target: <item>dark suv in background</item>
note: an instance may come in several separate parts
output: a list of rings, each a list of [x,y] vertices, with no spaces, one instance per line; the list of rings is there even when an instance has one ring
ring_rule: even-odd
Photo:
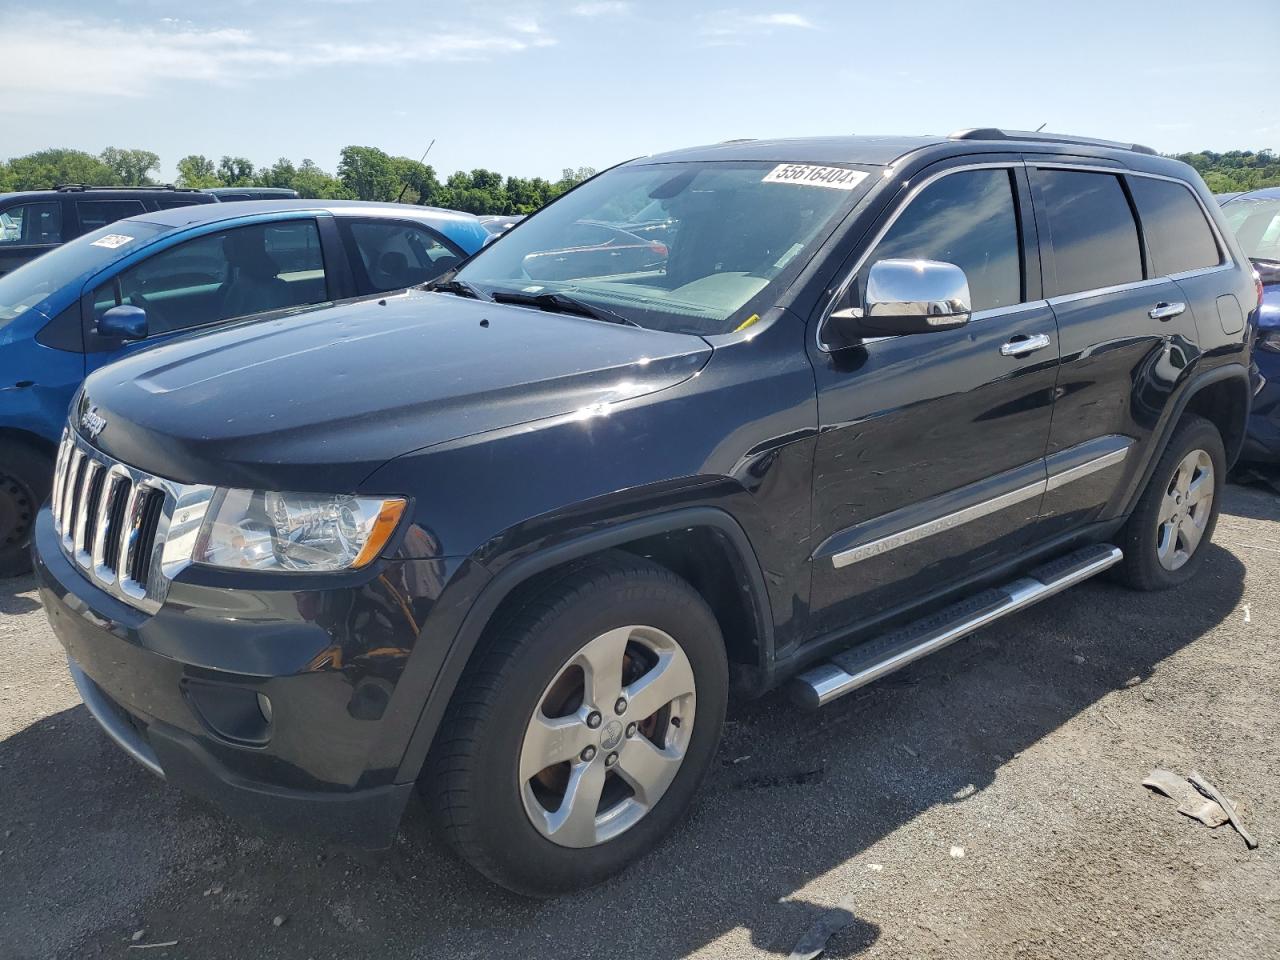
[[[94,187],[72,184],[49,190],[0,193],[0,276],[70,240],[119,220],[148,212],[196,204],[217,202],[217,198],[207,193],[170,186],[152,187]]]
[[[1107,569],[1138,590],[1177,587],[1205,562],[1227,469],[1241,448],[1250,404],[1249,347],[1260,296],[1249,265],[1196,172],[1141,147],[989,129],[931,138],[842,138],[728,143],[633,160],[589,180],[500,237],[419,297],[348,305],[164,345],[91,374],[74,404],[57,460],[52,505],[37,518],[35,552],[42,598],[86,705],[117,744],[154,772],[237,813],[374,846],[388,843],[415,788],[455,850],[495,882],[537,896],[598,882],[657,844],[687,808],[715,753],[729,694],[756,695],[789,682],[800,703],[817,707],[984,626]],[[662,222],[662,243],[641,261],[582,260],[568,278],[533,279],[530,269],[580,247],[581,225]]]

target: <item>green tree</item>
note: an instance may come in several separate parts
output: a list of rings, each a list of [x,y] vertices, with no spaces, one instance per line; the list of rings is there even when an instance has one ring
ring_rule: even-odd
[[[378,148],[352,145],[342,148],[337,174],[343,185],[354,197],[363,200],[394,201],[401,187],[397,177],[396,165],[388,154]]]
[[[351,199],[352,195],[346,188],[341,181],[324,171],[310,159],[304,159],[294,175],[292,186],[302,198],[329,199]]]
[[[129,186],[139,186],[152,183],[149,174],[160,166],[160,157],[153,152],[145,150],[108,147],[100,155],[101,162],[111,169],[119,183]]]
[[[213,161],[202,155],[189,155],[179,160],[177,166],[178,171],[177,186],[196,189],[203,189],[222,185]]]
[[[219,162],[217,173],[219,179],[224,186],[250,186],[255,184],[253,164],[247,158],[228,156],[224,155]]]
[[[48,189],[63,183],[81,183],[91,185],[116,185],[121,182],[113,170],[96,157],[83,151],[59,148],[54,148],[11,159],[6,166],[5,189],[16,190]]]
[[[294,189],[294,181],[297,175],[297,170],[291,160],[281,157],[272,166],[260,169],[257,175],[257,185],[267,187]]]
[[[394,157],[390,162],[397,182],[396,193],[392,199],[398,199],[402,202],[423,205],[438,205],[438,200],[441,190],[441,185],[433,167],[422,162],[403,157]]]

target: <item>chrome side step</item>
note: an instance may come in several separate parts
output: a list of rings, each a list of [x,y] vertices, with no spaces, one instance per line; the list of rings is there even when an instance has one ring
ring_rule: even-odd
[[[921,620],[857,646],[799,674],[791,684],[793,699],[806,709],[815,709],[944,647],[1005,616],[1033,605],[1109,568],[1123,559],[1122,551],[1113,545],[1103,544],[1083,548],[1034,569],[1029,574],[1003,586],[982,591]]]

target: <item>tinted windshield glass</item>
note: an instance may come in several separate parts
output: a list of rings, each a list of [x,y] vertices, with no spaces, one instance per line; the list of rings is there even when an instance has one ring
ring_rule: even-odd
[[[112,224],[67,243],[0,278],[0,324],[11,320],[42,301],[49,295],[81,275],[101,268],[133,252],[138,244],[170,228],[137,221]]]
[[[1248,258],[1280,262],[1280,198],[1263,198],[1253,199],[1239,198],[1226,203],[1221,209]]]
[[[774,302],[770,299],[796,273],[862,191],[857,189],[866,174],[852,169],[799,164],[706,162],[631,166],[610,171],[578,188],[475,256],[457,276],[485,293],[566,294],[647,327],[706,335],[727,333]]]

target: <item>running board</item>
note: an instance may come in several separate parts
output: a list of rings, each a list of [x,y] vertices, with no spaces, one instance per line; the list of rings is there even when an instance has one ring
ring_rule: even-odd
[[[1103,571],[1121,561],[1123,554],[1117,546],[1102,544],[1079,549],[1031,570],[1028,575],[998,588],[987,589],[899,629],[859,645],[797,675],[791,686],[794,701],[808,709],[815,709],[946,646],[1007,615],[1029,607]]]

